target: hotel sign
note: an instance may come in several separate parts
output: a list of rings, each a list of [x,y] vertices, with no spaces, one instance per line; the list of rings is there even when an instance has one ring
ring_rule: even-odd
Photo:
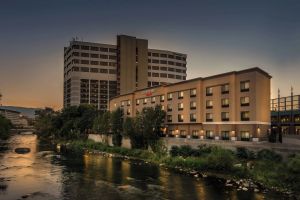
[[[151,89],[144,91],[143,94],[148,97],[154,95],[152,94],[156,91],[154,89]]]

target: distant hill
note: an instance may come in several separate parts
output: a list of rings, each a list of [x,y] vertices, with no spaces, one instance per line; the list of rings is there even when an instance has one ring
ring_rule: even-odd
[[[21,114],[27,117],[31,118],[35,118],[35,111],[41,109],[39,108],[28,108],[24,107],[8,106],[0,106],[0,108],[2,108],[15,111],[20,112],[21,112]]]

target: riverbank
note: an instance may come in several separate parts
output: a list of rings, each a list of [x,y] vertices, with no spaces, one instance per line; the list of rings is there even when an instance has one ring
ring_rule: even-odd
[[[171,150],[171,156],[164,153],[154,153],[148,150],[134,149],[128,149],[120,147],[114,147],[88,140],[86,141],[78,140],[67,143],[66,148],[68,152],[79,153],[85,153],[100,154],[104,156],[117,157],[124,159],[132,159],[155,164],[160,166],[166,168],[198,178],[205,178],[208,176],[218,177],[228,187],[235,187],[239,190],[252,190],[256,192],[265,192],[269,190],[282,193],[292,198],[296,196],[297,189],[299,185],[299,162],[300,160],[299,155],[289,159],[286,163],[281,161],[280,157],[267,151],[260,153],[259,158],[253,159],[254,155],[246,155],[251,153],[244,150],[236,153],[217,147],[202,147],[197,150],[193,151],[189,149],[181,149],[179,148]],[[237,153],[241,154],[238,157]]]

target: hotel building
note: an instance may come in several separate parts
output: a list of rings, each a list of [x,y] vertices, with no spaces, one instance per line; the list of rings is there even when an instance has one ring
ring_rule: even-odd
[[[266,140],[270,125],[270,84],[271,76],[267,73],[259,68],[246,69],[246,70],[230,72],[209,77],[193,79],[171,84],[157,86],[132,92],[114,97],[110,101],[110,111],[119,107],[123,108],[125,116],[132,117],[136,116],[145,107],[149,107],[157,105],[161,105],[166,112],[164,135],[171,137],[184,137],[205,139],[226,140],[234,140],[253,141]]]
[[[74,40],[70,42],[69,46],[64,48],[64,107],[83,104],[90,104],[95,106],[101,110],[108,110],[109,99],[117,95],[128,93],[149,87],[186,80],[186,54],[163,50],[149,49],[147,40],[124,35],[117,35],[117,45],[93,43]]]

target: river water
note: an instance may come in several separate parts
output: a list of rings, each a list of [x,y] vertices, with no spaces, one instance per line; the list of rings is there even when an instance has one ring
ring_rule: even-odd
[[[248,200],[257,199],[282,199],[282,197],[271,193],[267,194],[255,193],[251,191],[238,191],[235,189],[225,187],[223,183],[215,179],[210,178],[197,180],[196,178],[180,174],[151,165],[135,161],[131,161],[104,157],[98,155],[68,156],[64,156],[57,153],[49,146],[38,141],[35,135],[14,135],[8,141],[0,143],[0,199],[5,200],[28,199],[55,199],[59,200],[66,199],[90,200],[88,199],[115,200],[123,199],[128,200],[142,199],[147,200],[161,199],[190,200],[198,199],[207,200],[238,199]],[[14,150],[19,147],[27,147],[31,149],[30,153],[26,154],[17,154]]]

